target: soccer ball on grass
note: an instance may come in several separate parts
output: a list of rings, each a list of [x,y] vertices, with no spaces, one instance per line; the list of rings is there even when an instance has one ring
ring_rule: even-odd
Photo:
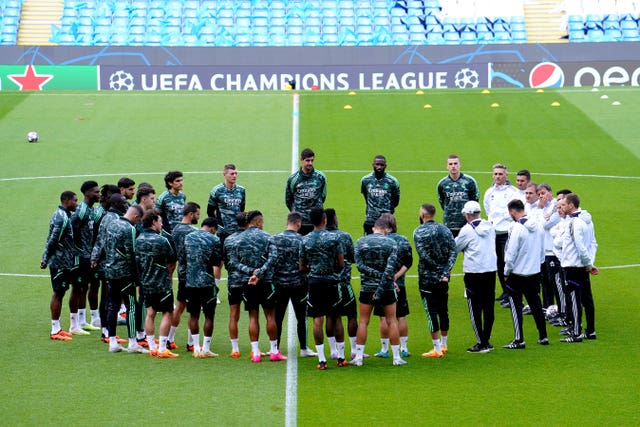
[[[34,143],[38,141],[39,137],[38,133],[34,131],[30,131],[30,133],[29,131],[26,137],[28,143]]]

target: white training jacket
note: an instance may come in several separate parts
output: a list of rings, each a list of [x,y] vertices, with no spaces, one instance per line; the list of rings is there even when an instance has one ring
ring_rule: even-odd
[[[590,215],[585,215],[586,212],[578,210],[568,217],[562,239],[562,247],[560,261],[562,267],[580,267],[591,268],[594,266],[597,247],[594,228]]]
[[[507,232],[513,221],[508,212],[507,206],[510,201],[516,199],[523,199],[518,189],[509,184],[498,186],[492,185],[485,193],[483,201],[485,211],[488,219],[493,224],[496,234],[503,234]]]
[[[541,223],[535,220],[531,220],[526,216],[514,223],[509,233],[509,237],[505,249],[505,260],[504,275],[507,276],[513,273],[519,275],[528,276],[540,273],[545,254],[544,249],[544,233]]]
[[[464,273],[478,273],[493,272],[497,270],[497,258],[495,248],[495,231],[490,221],[478,218],[478,219],[464,225],[455,239],[456,245],[456,252],[464,252],[463,269]]]

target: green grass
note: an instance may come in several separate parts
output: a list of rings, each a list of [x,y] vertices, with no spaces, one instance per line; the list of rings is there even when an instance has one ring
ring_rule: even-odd
[[[532,90],[448,91],[409,92],[303,93],[301,97],[300,148],[311,146],[316,152],[316,167],[328,174],[328,206],[337,208],[341,227],[358,238],[365,209],[358,180],[369,171],[374,154],[387,155],[390,171],[401,181],[402,195],[397,214],[400,232],[410,237],[417,223],[419,204],[436,201],[435,185],[444,174],[447,154],[460,154],[463,170],[475,176],[483,193],[490,186],[492,163],[505,162],[513,176],[519,168],[529,168],[536,182],[547,182],[555,189],[569,187],[582,196],[583,204],[594,216],[599,248],[596,264],[604,269],[593,281],[599,340],[572,346],[553,341],[550,347],[536,347],[533,320],[525,317],[526,351],[510,352],[499,349],[487,355],[469,355],[463,351],[473,343],[458,260],[450,291],[451,331],[449,356],[442,360],[423,360],[417,355],[430,348],[426,321],[417,293],[415,266],[407,283],[411,308],[409,345],[414,354],[405,368],[392,368],[389,360],[367,359],[364,367],[315,371],[315,359],[298,360],[298,424],[303,425],[352,425],[356,424],[421,425],[433,424],[476,425],[532,424],[633,425],[638,424],[637,355],[636,331],[640,325],[636,311],[640,303],[637,281],[640,232],[633,219],[639,203],[640,155],[636,122],[640,108],[640,93],[634,88],[608,88],[599,92],[577,89],[537,93]],[[78,190],[82,181],[92,176],[102,185],[126,174],[162,189],[162,174],[171,169],[184,170],[186,197],[205,206],[210,187],[220,182],[222,165],[236,162],[240,171],[239,182],[247,188],[247,208],[263,210],[266,230],[274,234],[285,227],[284,183],[291,167],[291,93],[181,93],[112,93],[4,94],[0,103],[0,132],[3,142],[0,230],[4,246],[0,255],[0,307],[2,351],[0,405],[5,425],[61,424],[96,425],[212,422],[217,425],[280,425],[284,424],[286,365],[228,359],[227,301],[217,311],[213,350],[224,356],[216,360],[194,360],[180,350],[181,358],[170,361],[150,360],[139,355],[110,355],[96,337],[80,337],[68,344],[48,340],[50,283],[38,266],[50,217],[63,190]],[[497,346],[511,340],[513,331],[507,310],[498,309],[492,342]],[[373,354],[378,348],[377,319],[371,322],[366,352]],[[249,354],[245,313],[240,323],[241,352]],[[38,130],[41,138],[37,145],[23,142],[28,130]],[[184,321],[178,334],[178,344],[184,345]],[[66,301],[61,324],[68,325]],[[262,348],[268,344],[262,330]],[[552,339],[558,331],[550,326]]]

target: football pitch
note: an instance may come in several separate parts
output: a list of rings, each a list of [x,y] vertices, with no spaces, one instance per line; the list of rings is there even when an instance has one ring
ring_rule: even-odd
[[[390,359],[367,358],[362,368],[331,366],[326,372],[316,371],[316,358],[298,359],[296,369],[288,369],[287,362],[251,364],[246,313],[240,319],[241,360],[229,359],[228,308],[224,281],[216,317],[212,350],[220,354],[218,359],[193,359],[186,351],[186,312],[177,335],[179,359],[158,361],[142,355],[110,354],[97,333],[68,342],[49,340],[51,287],[48,272],[38,269],[51,216],[63,190],[78,191],[83,180],[114,183],[122,176],[153,184],[158,195],[164,190],[163,175],[170,170],[183,170],[187,200],[199,203],[205,209],[210,188],[222,181],[222,165],[235,162],[239,171],[238,183],[247,188],[247,208],[263,211],[266,231],[274,234],[285,228],[284,186],[292,167],[292,93],[138,93],[3,93],[0,99],[0,132],[3,144],[0,203],[0,320],[1,364],[0,410],[4,425],[86,425],[210,424],[223,426],[424,425],[639,425],[638,361],[640,232],[635,215],[640,209],[640,145],[637,120],[640,115],[640,89],[619,88],[544,90],[474,90],[362,92],[305,92],[300,95],[300,148],[311,147],[316,153],[316,167],[328,176],[327,206],[336,208],[341,228],[360,238],[364,211],[359,179],[370,171],[373,155],[386,155],[389,173],[400,179],[401,199],[396,214],[400,233],[411,238],[421,203],[437,203],[436,184],[446,173],[446,157],[452,153],[460,155],[462,171],[475,177],[482,193],[490,186],[492,164],[506,163],[513,183],[518,169],[529,168],[536,183],[548,182],[554,190],[569,188],[581,196],[582,204],[593,216],[599,246],[596,261],[602,273],[592,278],[598,340],[574,344],[559,343],[558,329],[548,325],[551,346],[537,346],[534,319],[524,317],[526,350],[509,351],[498,348],[514,337],[509,311],[497,306],[492,342],[496,350],[488,354],[468,354],[464,350],[475,343],[463,290],[460,256],[453,271],[449,302],[451,322],[448,356],[434,361],[419,356],[431,348],[427,323],[417,290],[417,258],[408,273],[410,357],[406,366],[392,367]],[[378,319],[371,319],[366,353],[379,351]],[[70,322],[66,295],[60,320],[65,330]],[[40,141],[29,145],[24,139],[28,131],[39,131]],[[269,348],[262,323],[261,348]],[[294,358],[298,352],[289,353],[283,338],[282,353]],[[360,289],[355,267],[354,290]]]

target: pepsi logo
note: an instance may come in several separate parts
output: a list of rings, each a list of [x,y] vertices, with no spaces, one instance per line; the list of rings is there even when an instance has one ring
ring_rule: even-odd
[[[529,81],[530,87],[535,88],[555,88],[564,86],[564,74],[561,68],[556,64],[548,62],[537,64],[530,72]]]

